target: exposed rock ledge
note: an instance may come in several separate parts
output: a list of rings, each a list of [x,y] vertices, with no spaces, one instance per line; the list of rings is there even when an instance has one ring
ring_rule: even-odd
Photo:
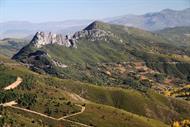
[[[50,32],[51,33],[37,32],[35,36],[33,38],[31,42],[32,45],[33,43],[35,47],[40,48],[45,45],[52,44],[64,45],[64,46],[68,47],[72,47],[77,48],[75,42],[76,41],[72,38],[69,38],[69,36],[63,36],[60,34],[53,34]]]
[[[122,42],[122,40],[118,37],[112,33],[112,32],[99,29],[85,30],[84,28],[84,30],[77,32],[72,36],[71,37],[67,36],[69,35],[63,36],[60,34],[53,34],[50,32],[51,33],[37,32],[36,34],[33,38],[31,42],[35,47],[40,48],[46,45],[51,44],[55,44],[62,45],[66,47],[70,47],[77,48],[77,44],[76,44],[79,39],[84,38],[89,40],[90,41],[99,41],[97,40],[104,41],[109,41],[110,37],[112,37],[118,39]]]

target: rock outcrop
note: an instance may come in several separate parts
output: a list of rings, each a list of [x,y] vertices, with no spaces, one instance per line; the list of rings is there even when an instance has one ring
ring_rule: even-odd
[[[33,43],[35,47],[40,48],[45,45],[51,44],[55,44],[62,45],[68,47],[72,47],[76,48],[75,40],[73,38],[69,38],[69,36],[68,35],[64,36],[63,36],[60,34],[53,34],[50,32],[51,33],[37,32],[35,36],[33,38],[31,42],[32,45]]]
[[[73,36],[73,38],[75,38],[77,40],[81,38],[85,38],[89,40],[90,41],[107,41],[111,38],[117,38],[117,39],[119,38],[110,31],[109,30],[110,25],[108,25],[105,23],[98,21],[96,21],[92,23],[83,30],[75,33]]]
[[[77,44],[76,46],[77,41],[81,39],[82,38],[88,39],[90,41],[109,41],[110,38],[114,38],[119,39],[119,37],[115,35],[110,31],[104,28],[109,28],[109,25],[107,25],[104,23],[97,21],[96,21],[92,23],[83,30],[75,33],[73,36],[69,37],[68,35],[64,36],[63,36],[60,34],[53,34],[50,32],[51,33],[37,32],[36,34],[33,38],[31,42],[35,47],[40,48],[43,46],[50,44],[55,44],[62,45],[66,47],[72,47],[77,48]]]
[[[98,29],[95,29],[91,30],[85,30],[77,32],[73,35],[73,39],[74,38],[77,40],[81,38],[85,38],[91,41],[102,40],[106,41],[109,37],[114,36],[112,32],[111,34],[111,32]]]

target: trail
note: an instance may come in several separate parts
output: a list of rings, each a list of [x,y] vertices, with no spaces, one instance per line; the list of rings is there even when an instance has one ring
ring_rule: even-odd
[[[76,104],[76,106],[81,107],[81,111],[76,113],[64,116],[60,118],[55,118],[41,113],[27,109],[15,106],[13,105],[17,105],[17,102],[15,101],[11,101],[6,103],[0,104],[0,106],[7,107],[11,107],[11,108],[20,110],[31,113],[44,117],[54,120],[59,121],[63,120],[68,122],[72,122],[71,123],[86,127],[93,127],[79,122],[77,122],[70,120],[66,119],[66,118],[74,116],[81,114],[85,111],[85,106],[83,106]],[[18,77],[17,76],[17,80],[15,82],[4,88],[5,92],[7,90],[14,89],[19,86],[22,82],[23,81],[22,78]],[[78,100],[81,100],[81,98],[83,102],[86,101],[79,96],[77,95],[78,96],[74,95],[76,96],[71,96]],[[2,117],[1,114],[0,117]]]
[[[11,107],[11,108],[20,110],[31,113],[42,116],[43,117],[44,117],[54,120],[59,121],[63,120],[64,121],[70,122],[78,125],[88,127],[93,127],[79,122],[77,122],[70,120],[66,119],[66,118],[81,114],[82,113],[85,111],[85,107],[80,105],[76,105],[80,107],[81,107],[81,111],[76,113],[72,114],[59,118],[55,118],[41,113],[27,109],[15,106],[12,106],[16,104],[14,103],[13,105],[9,105],[11,104],[16,101],[12,101],[14,102],[9,102],[6,104],[7,103],[3,104],[2,105],[6,107]]]
[[[50,119],[56,120],[60,121],[58,120],[65,120],[65,118],[71,117],[77,115],[78,115],[84,112],[85,111],[85,107],[80,105],[76,105],[80,107],[81,107],[81,111],[73,114],[67,115],[63,117],[59,118],[56,118],[46,115],[45,114],[34,111],[27,109],[15,106],[12,106],[18,104],[14,101],[12,101],[4,104],[0,104],[1,105],[3,105],[5,107],[10,107],[16,109],[17,109],[28,112],[42,116]]]
[[[80,107],[81,107],[81,111],[73,114],[67,115],[58,119],[58,120],[65,119],[69,117],[75,116],[81,114],[85,111],[85,107],[80,105],[76,105]]]
[[[64,91],[67,96],[71,99],[77,102],[80,102],[87,103],[89,102],[85,99],[74,93],[69,93],[71,92]]]
[[[14,89],[19,86],[22,82],[23,81],[22,78],[18,77],[17,76],[17,80],[15,82],[4,88],[4,90],[7,90]]]
[[[81,126],[88,127],[92,127],[94,126],[90,126],[79,122],[71,121],[73,120],[63,119],[65,121],[73,123]]]
[[[15,109],[17,109],[31,113],[39,115],[53,120],[58,120],[56,118],[43,114],[38,112],[27,109],[15,106],[7,106]]]
[[[9,102],[1,104],[0,105],[0,106],[4,106],[5,107],[10,106],[17,105],[17,102],[13,101]]]

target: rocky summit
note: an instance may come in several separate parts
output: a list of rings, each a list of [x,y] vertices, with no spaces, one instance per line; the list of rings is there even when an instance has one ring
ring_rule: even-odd
[[[67,47],[74,47],[76,48],[75,40],[74,39],[69,37],[68,35],[64,36],[63,36],[60,34],[54,34],[50,32],[48,33],[41,32],[37,32],[33,38],[30,44],[34,44],[35,47],[40,48],[43,46],[50,44],[54,44],[63,45]]]
[[[73,34],[75,35],[70,36],[68,35],[64,36],[60,34],[56,34],[49,32],[50,33],[41,32],[37,32],[30,43],[31,44],[32,44],[37,48],[41,48],[43,46],[50,44],[55,44],[62,45],[66,47],[72,47],[77,48],[76,41],[82,38],[84,38],[89,39],[87,40],[92,41],[102,40],[107,41],[108,38],[113,37],[117,38],[116,34],[115,36],[111,31],[106,31],[102,29],[101,28],[102,22],[95,21],[83,30],[77,32]]]
[[[107,25],[107,24],[100,21],[95,21],[89,25],[84,29],[81,31],[76,32],[73,36],[73,38],[75,38],[77,40],[81,38],[84,38],[90,41],[108,41],[110,37],[111,38],[115,38],[118,39],[120,38],[115,35],[115,34],[108,30],[106,30],[104,29],[108,27],[109,29],[109,25]]]

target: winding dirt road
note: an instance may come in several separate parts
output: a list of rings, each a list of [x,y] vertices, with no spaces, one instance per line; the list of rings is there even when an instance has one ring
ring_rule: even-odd
[[[85,111],[85,106],[83,106],[76,104],[76,106],[81,107],[81,111],[76,113],[64,116],[60,118],[55,118],[41,113],[27,109],[15,106],[13,105],[17,105],[17,102],[15,101],[11,101],[9,102],[5,102],[7,103],[0,104],[0,106],[9,107],[11,108],[20,110],[31,113],[42,116],[43,117],[44,117],[54,120],[58,121],[62,120],[78,125],[86,127],[93,127],[79,122],[77,122],[70,120],[66,119],[66,118],[74,116],[81,114]],[[5,91],[8,90],[17,88],[22,82],[23,81],[22,78],[18,77],[17,76],[17,80],[15,82],[4,88]],[[77,96],[77,101],[79,98],[79,96]],[[80,98],[81,100],[81,97]]]
[[[7,90],[14,89],[19,86],[22,82],[23,81],[22,78],[18,77],[17,76],[17,80],[15,82],[4,88],[5,92]]]
[[[0,104],[0,106],[4,106],[5,107],[10,106],[17,105],[17,102],[13,101],[11,101],[6,103]]]
[[[50,119],[56,120],[60,121],[58,120],[64,120],[66,118],[81,114],[82,113],[85,111],[85,107],[80,105],[77,106],[81,107],[81,111],[76,113],[72,114],[59,118],[55,118],[41,113],[27,109],[15,106],[12,106],[18,104],[14,101],[12,101],[4,104],[1,104],[5,107],[10,107],[16,109],[17,109],[28,112],[42,116]]]
[[[31,113],[39,115],[53,120],[58,120],[55,118],[44,114],[34,111],[23,108],[15,106],[7,106],[13,108],[13,109],[17,109]]]
[[[76,105],[80,107],[81,107],[81,111],[76,113],[72,114],[59,118],[58,119],[44,114],[34,111],[19,107],[11,105],[6,105],[4,104],[3,106],[11,107],[11,108],[20,110],[31,113],[44,117],[54,120],[59,121],[63,120],[64,121],[65,121],[78,125],[86,127],[93,127],[79,122],[78,122],[66,119],[66,118],[81,114],[82,113],[85,111],[85,107],[80,105]]]
[[[85,107],[80,105],[76,105],[80,107],[81,107],[81,111],[76,113],[64,116],[58,119],[59,120],[65,119],[69,117],[75,116],[81,114],[85,111]]]

